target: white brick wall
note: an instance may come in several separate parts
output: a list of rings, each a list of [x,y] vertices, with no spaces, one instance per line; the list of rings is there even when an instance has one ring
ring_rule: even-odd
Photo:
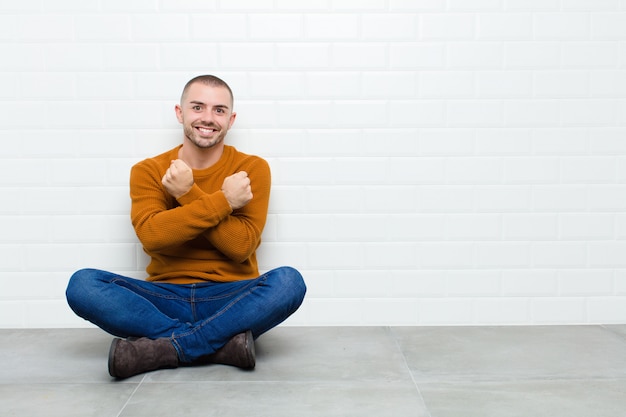
[[[0,327],[54,327],[87,325],[70,312],[63,296],[69,274],[81,267],[102,268],[141,278],[146,261],[129,222],[128,171],[134,162],[179,144],[181,131],[172,111],[186,80],[200,73],[214,73],[232,84],[239,116],[229,140],[241,150],[266,156],[273,169],[274,189],[260,259],[263,270],[288,263],[303,271],[310,289],[303,308],[287,323],[301,325],[423,325],[625,323],[626,319],[626,2],[622,0],[152,0],[134,1],[100,0],[0,0],[0,133],[4,147],[0,157]]]

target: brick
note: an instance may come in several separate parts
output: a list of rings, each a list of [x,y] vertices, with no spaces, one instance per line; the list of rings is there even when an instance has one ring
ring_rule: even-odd
[[[544,129],[534,129],[532,133],[532,146],[534,154],[543,155],[578,155],[587,153],[589,133],[586,130],[577,128],[546,128]]]
[[[118,99],[131,98],[133,91],[133,81],[130,74],[112,74],[108,73],[90,74],[84,73],[77,76],[76,85],[77,97],[80,99]]]
[[[502,67],[504,59],[504,49],[501,43],[495,42],[452,42],[448,44],[447,53],[447,63],[452,68],[483,69],[498,69]]]
[[[474,321],[481,323],[499,325],[511,325],[528,323],[530,318],[529,300],[523,298],[477,298],[472,305]]]
[[[445,216],[445,239],[454,241],[459,240],[473,241],[484,240],[500,240],[502,237],[502,224],[501,215],[497,214],[449,214]]]
[[[426,269],[466,269],[473,266],[473,244],[465,242],[430,242],[418,244],[416,251],[417,261],[421,268]]]
[[[505,214],[503,217],[503,235],[505,240],[528,240],[532,241],[539,240],[556,240],[558,233],[558,225],[557,216],[553,214]]]
[[[420,17],[420,38],[427,40],[439,40],[443,39],[447,40],[458,39],[470,39],[474,37],[476,25],[476,20],[474,14],[464,13],[454,13],[436,14],[422,14]]]
[[[475,148],[477,155],[522,155],[531,153],[531,130],[523,128],[486,128],[484,129],[477,129],[475,143]]]
[[[472,323],[472,300],[468,298],[461,298],[457,297],[453,298],[427,299],[420,301],[419,306],[419,316],[420,324],[425,325],[434,325],[453,322],[462,325],[466,325]]]
[[[379,238],[382,240],[393,238],[394,241],[405,242],[420,241],[443,240],[444,236],[444,217],[440,215],[430,214],[398,214],[393,216],[383,215],[386,217],[379,222],[383,225],[384,234]],[[356,229],[363,225],[356,225]]]
[[[427,156],[462,155],[469,155],[473,153],[474,145],[474,133],[472,129],[421,129],[419,135],[419,154]]]
[[[332,66],[336,68],[347,69],[351,68],[360,70],[365,69],[381,69],[386,67],[387,59],[387,49],[386,44],[373,42],[364,42],[362,43],[336,43],[332,45],[331,52],[331,58]]]
[[[390,114],[389,121],[393,126],[408,127],[422,127],[443,126],[445,122],[445,102],[437,100],[396,100],[389,103],[389,110]]]
[[[590,72],[590,95],[593,97],[626,97],[626,71],[612,70],[599,70]]]
[[[359,35],[359,20],[357,15],[353,14],[306,14],[304,17],[304,31],[306,39],[317,40],[356,40]]]
[[[536,298],[531,301],[531,319],[534,324],[553,324],[557,323],[572,324],[578,324],[586,322],[586,314],[585,301],[583,297],[570,297],[566,298],[552,297],[547,297],[543,298]]]
[[[615,68],[619,60],[619,45],[615,42],[579,42],[574,41],[563,43],[560,47],[561,65],[564,69],[570,67],[580,69],[588,68],[592,69],[603,68]]]
[[[388,124],[387,101],[379,100],[365,100],[343,101],[335,101],[333,108],[334,119],[334,126],[341,128],[363,128],[384,126]]]
[[[45,48],[44,55],[45,66],[47,71],[68,71],[72,72],[87,71],[96,71],[103,69],[103,53],[101,44],[51,44]]]
[[[134,40],[141,41],[179,41],[189,39],[190,35],[190,20],[188,16],[183,14],[138,14],[133,16],[131,24],[131,33]]]
[[[571,157],[569,158],[564,158],[561,163],[562,177],[563,182],[568,183],[610,183],[615,182],[617,171],[616,159],[612,157]]]
[[[522,158],[516,157],[506,159],[504,171],[504,182],[517,184],[540,183],[553,183],[558,182],[560,177],[559,172],[560,161],[556,158],[534,157],[526,157]]]
[[[505,71],[478,71],[476,74],[476,96],[482,98],[516,98],[531,97],[533,90],[533,85],[532,76],[530,71],[514,71],[509,70]]]
[[[534,73],[533,82],[533,90],[536,97],[556,98],[567,97],[587,97],[589,94],[589,73],[586,71],[538,71]]]
[[[155,71],[159,66],[159,56],[160,52],[158,46],[153,44],[117,44],[113,45],[102,45],[102,65],[106,70],[113,71]]]
[[[487,127],[491,126],[493,127],[502,126],[504,116],[502,103],[497,100],[457,100],[453,101],[448,101],[447,110],[446,114],[449,125],[457,127],[476,126]]]
[[[112,42],[119,41],[129,41],[131,38],[131,20],[129,16],[120,14],[114,15],[101,14],[96,16],[90,15],[82,16],[75,20],[75,24],[76,39],[80,41],[108,41]]]
[[[515,268],[528,267],[531,261],[531,251],[528,243],[522,242],[478,242],[475,246],[476,258],[475,263],[478,268]]]
[[[419,11],[424,12],[441,11],[445,10],[446,6],[446,0],[389,0],[389,9],[396,11]]]
[[[590,241],[597,240],[611,240],[615,233],[615,223],[613,215],[601,213],[564,213],[559,216],[559,229],[561,239],[574,240],[586,240]]]
[[[280,68],[295,69],[301,68],[308,69],[328,69],[332,61],[332,53],[330,49],[330,45],[322,43],[297,43],[283,43],[278,45],[275,52],[276,56],[276,63]],[[270,54],[270,51],[265,52]],[[262,59],[260,62],[264,62]]]
[[[385,173],[388,166],[388,161],[383,158],[350,158],[342,159],[334,158],[333,163],[333,171],[334,183],[342,185],[345,184],[383,184],[386,180]]]
[[[608,270],[563,270],[559,272],[559,282],[560,294],[567,296],[585,296],[590,297],[603,295],[607,296],[612,294],[613,280],[613,272]]]
[[[303,22],[302,16],[298,14],[268,14],[262,13],[248,16],[247,25],[248,32],[250,37],[255,40],[291,40],[301,38],[303,34],[302,28]]]
[[[548,270],[525,269],[511,270],[506,270],[502,272],[502,294],[506,296],[516,296],[537,297],[558,296],[558,283],[557,270],[547,269]]]
[[[28,99],[46,99],[50,100],[61,99],[70,99],[75,97],[77,89],[76,84],[76,75],[69,73],[39,73],[27,72],[21,74],[20,80],[19,84],[12,83],[15,88],[19,87],[20,97]]]
[[[533,35],[532,16],[530,13],[482,13],[478,15],[477,28],[477,35],[478,39],[495,40],[531,40]]]
[[[408,71],[404,72],[400,71],[389,72],[391,71],[379,72],[369,72],[363,73],[361,77],[360,95],[365,98],[376,98],[399,99],[415,97],[417,89],[417,75],[413,72]],[[350,91],[347,95],[353,95]],[[347,81],[345,84],[351,85]],[[359,95],[356,92],[355,96]]]
[[[33,14],[31,15],[25,14],[18,17],[18,40],[23,41],[56,42],[54,41],[71,41],[74,36],[74,23],[71,15],[51,14]]]
[[[244,14],[231,13],[233,14],[221,14],[218,20],[213,14],[208,15],[202,14],[191,16],[191,35],[194,40],[214,41],[242,41],[248,38],[247,16]]]
[[[504,46],[505,64],[505,68],[520,69],[535,69],[558,68],[560,65],[560,45],[555,42],[509,42]]]
[[[582,211],[586,210],[588,197],[586,187],[575,185],[555,185],[534,186],[532,192],[532,205],[534,211]]]
[[[363,211],[373,213],[415,213],[417,206],[417,192],[414,186],[408,185],[403,186],[393,185],[387,185],[383,186],[372,186],[365,188],[362,193],[360,190],[347,190],[351,191],[348,198],[352,198],[351,202],[356,200]],[[338,200],[343,203],[340,207],[351,207],[342,200]],[[361,199],[364,202],[360,203]]]
[[[446,51],[444,43],[430,43],[422,42],[418,43],[410,42],[394,42],[389,47],[389,60],[391,69],[399,69],[410,70],[432,68],[441,68],[445,66],[446,58]]]
[[[617,111],[618,102],[614,100],[564,100],[560,105],[560,117],[564,125],[575,126],[614,126],[618,117],[618,109]]]
[[[625,297],[593,297],[595,298],[590,298],[587,304],[588,320],[593,323],[623,323],[626,319],[626,310],[624,306],[626,300]]]
[[[450,98],[473,97],[475,89],[474,76],[472,72],[466,71],[448,71],[444,72],[436,71],[425,71],[420,73],[419,85],[418,92],[420,97],[431,98]]]
[[[553,100],[512,100],[504,103],[504,117],[506,126],[521,127],[551,127],[557,125],[560,118],[561,110],[560,103]]]
[[[537,13],[533,15],[533,31],[535,39],[539,40],[558,39],[566,40],[579,39],[588,39],[590,34],[589,13],[575,13],[559,12],[557,13]]]
[[[361,18],[361,35],[363,39],[370,40],[412,40],[416,39],[418,31],[418,20],[417,16],[410,14],[385,14],[377,13],[375,14],[363,14]]]
[[[554,242],[536,243],[532,243],[531,254],[534,266],[542,268],[578,268],[586,266],[588,257],[586,243],[576,242]]]
[[[445,160],[441,158],[393,158],[388,167],[388,180],[390,184],[400,185],[401,184],[439,184],[443,182],[444,178]]]
[[[418,208],[420,212],[453,213],[472,211],[474,202],[472,187],[455,187],[428,186],[424,187],[420,187],[417,192]]]
[[[589,243],[589,264],[594,267],[618,267],[623,268],[626,264],[626,260],[623,256],[623,250],[626,249],[626,242],[620,241],[605,241],[601,242],[593,242]]]
[[[36,44],[27,44],[10,43],[6,44],[0,44],[0,55],[4,57],[0,62],[0,68],[3,72],[10,71],[43,71],[46,66],[45,53],[48,47],[44,48],[42,45]]]
[[[591,17],[592,39],[615,39],[622,40],[626,35],[626,13],[622,12],[611,12],[592,13]]]
[[[475,210],[482,212],[493,212],[528,211],[531,203],[531,197],[530,187],[526,186],[510,186],[506,187],[498,186],[479,186],[474,188],[473,193],[473,202]]]
[[[503,160],[499,158],[464,158],[448,158],[445,162],[445,182],[453,184],[500,184],[503,176]]]

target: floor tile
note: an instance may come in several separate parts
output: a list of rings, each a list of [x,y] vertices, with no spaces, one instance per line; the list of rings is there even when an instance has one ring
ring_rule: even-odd
[[[21,330],[0,330],[0,383],[61,382],[111,382],[107,369],[108,351],[112,337],[99,329],[53,329]]]
[[[550,381],[540,381],[432,384],[426,383],[419,387],[432,417],[555,417],[561,416],[574,417],[598,417],[623,416],[626,409],[626,380],[557,380]]]
[[[285,327],[274,329],[259,338],[256,343],[257,365],[253,371],[244,371],[228,366],[212,365],[179,369],[172,371],[153,373],[147,376],[149,381],[332,381],[411,380],[402,354],[387,328],[379,327]]]
[[[536,326],[532,327],[444,327],[392,328],[406,357],[408,365],[417,381],[492,380],[535,378],[583,378],[587,377],[626,378],[626,340],[598,326]]]
[[[31,383],[33,384],[0,384],[0,415],[5,416],[28,417],[49,417],[53,416],[66,417],[116,417],[131,397],[136,388],[136,384],[66,384],[62,383],[50,384]]]
[[[153,417],[157,415],[183,415],[187,417],[238,417],[242,416],[267,417],[321,416],[328,417],[374,416],[379,417],[425,417],[429,415],[414,387],[398,382],[357,381],[332,383],[320,382],[293,383],[289,382],[221,382],[199,383],[151,383],[143,384],[119,417]],[[155,401],[156,398],[166,398],[166,401]]]

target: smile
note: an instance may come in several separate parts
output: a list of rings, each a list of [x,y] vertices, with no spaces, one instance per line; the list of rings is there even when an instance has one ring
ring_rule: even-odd
[[[211,128],[200,127],[196,127],[196,128],[201,134],[206,135],[210,135],[217,131],[216,130]]]

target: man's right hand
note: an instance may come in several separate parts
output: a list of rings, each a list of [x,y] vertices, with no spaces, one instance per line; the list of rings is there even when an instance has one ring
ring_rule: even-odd
[[[251,189],[250,180],[246,171],[240,171],[226,178],[225,179],[221,189],[232,209],[235,210],[244,206],[249,202],[250,202],[253,196]]]

